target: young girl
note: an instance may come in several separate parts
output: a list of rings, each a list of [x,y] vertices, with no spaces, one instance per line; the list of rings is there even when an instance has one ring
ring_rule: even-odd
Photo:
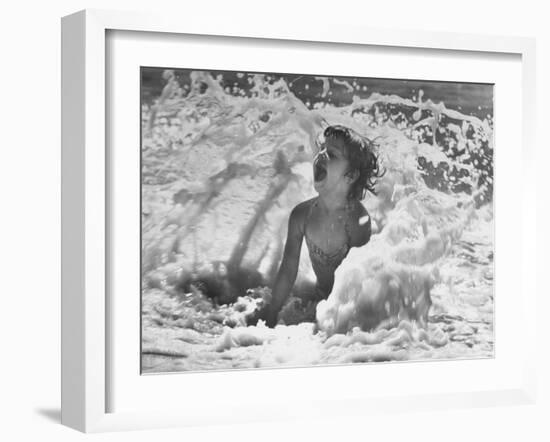
[[[272,300],[267,311],[266,324],[271,327],[276,325],[279,313],[288,298],[296,278],[301,248],[304,238],[308,249],[310,258],[317,280],[315,293],[309,303],[314,306],[321,300],[327,298],[333,288],[335,271],[347,255],[351,247],[360,247],[369,241],[371,233],[370,217],[361,202],[367,191],[374,193],[375,179],[381,176],[377,158],[373,151],[373,142],[347,127],[338,125],[327,127],[324,132],[324,140],[313,162],[314,186],[318,196],[297,205],[290,214],[287,238],[283,257],[272,292]]]

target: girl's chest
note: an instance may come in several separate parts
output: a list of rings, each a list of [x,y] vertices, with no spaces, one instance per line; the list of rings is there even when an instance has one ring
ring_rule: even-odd
[[[305,229],[306,240],[310,243],[312,242],[326,253],[330,254],[340,250],[345,245],[349,245],[350,239],[350,234],[348,225],[348,221],[345,216],[328,217],[324,218],[311,216],[306,222]]]

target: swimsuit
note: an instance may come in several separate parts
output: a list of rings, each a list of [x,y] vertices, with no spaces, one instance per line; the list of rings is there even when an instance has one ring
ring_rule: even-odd
[[[325,275],[330,277],[331,281],[327,284],[321,285],[317,281],[316,292],[316,297],[318,300],[327,298],[331,291],[334,279],[334,272],[347,255],[350,249],[349,243],[351,243],[347,216],[344,226],[346,235],[346,242],[338,249],[335,252],[327,253],[321,248],[308,236],[306,227],[313,209],[318,204],[316,199],[310,206],[304,228],[304,234],[311,262],[316,275]]]

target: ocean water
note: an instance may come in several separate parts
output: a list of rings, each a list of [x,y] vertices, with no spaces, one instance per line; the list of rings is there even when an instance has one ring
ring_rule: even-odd
[[[444,101],[433,102],[418,84],[396,84],[394,95],[387,80],[374,93],[356,80],[332,80],[320,77],[300,77],[300,90],[288,78],[257,74],[229,74],[188,71],[164,74],[166,87],[153,89],[142,103],[142,367],[143,373],[416,360],[492,357],[494,352],[493,233],[492,187],[493,169],[493,123],[486,97],[493,96],[489,86],[459,85],[430,85],[442,96],[446,87],[454,109]],[[372,218],[373,234],[367,245],[352,250],[337,271],[332,294],[317,305],[314,322],[304,322],[299,298],[293,296],[283,311],[284,323],[271,330],[262,323],[247,327],[247,319],[266,302],[281,259],[290,209],[314,195],[312,165],[316,139],[327,124],[344,124],[375,140],[385,175],[378,181],[378,195],[368,195],[363,202]],[[294,295],[308,289],[315,280],[304,243]],[[461,101],[478,112],[462,113],[455,104]],[[228,78],[240,80],[229,85]]]

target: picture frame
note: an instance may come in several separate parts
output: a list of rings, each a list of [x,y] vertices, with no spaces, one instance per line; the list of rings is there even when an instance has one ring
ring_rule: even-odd
[[[109,343],[113,320],[109,244],[113,238],[109,225],[112,209],[109,140],[106,123],[110,116],[107,104],[110,89],[105,66],[110,62],[107,42],[109,31],[149,33],[170,36],[213,36],[220,38],[277,42],[307,42],[330,45],[399,48],[403,50],[424,49],[439,52],[465,52],[479,54],[511,54],[519,58],[521,65],[521,163],[524,180],[520,187],[521,209],[518,213],[521,228],[517,242],[521,262],[520,295],[516,306],[522,314],[517,319],[524,335],[534,337],[537,293],[534,274],[536,254],[536,186],[532,185],[534,161],[535,42],[528,38],[385,30],[345,26],[280,28],[264,23],[233,24],[226,21],[199,18],[184,25],[175,17],[148,14],[93,10],[87,10],[62,18],[62,402],[62,423],[79,431],[94,432],[207,424],[215,418],[216,422],[246,422],[290,418],[306,418],[333,415],[363,415],[378,410],[393,412],[400,410],[490,406],[533,403],[535,399],[535,339],[525,339],[514,372],[498,385],[465,387],[460,391],[440,390],[436,381],[432,389],[404,394],[377,395],[375,400],[359,388],[352,394],[353,385],[343,384],[341,396],[336,388],[328,397],[312,394],[300,402],[298,394],[312,393],[313,384],[307,384],[307,368],[277,371],[275,384],[296,385],[295,375],[304,380],[289,401],[262,402],[261,408],[254,397],[227,400],[228,407],[218,407],[214,414],[206,402],[190,407],[169,408],[157,407],[135,411],[114,411],[109,396],[117,381],[109,373],[115,356]],[[241,372],[212,375],[205,373],[194,375],[193,382],[202,390],[210,388],[227,388],[227,383],[265,382],[276,375],[267,370],[259,372]],[[406,370],[411,377],[429,366],[420,364],[414,368],[392,367],[369,367],[370,375],[389,370],[402,375]],[[335,368],[316,368],[316,376],[338,376]],[[355,375],[366,367],[349,367]],[[174,377],[168,376],[163,386],[175,382]],[[497,313],[497,323],[506,323],[507,317],[501,318]],[[504,257],[507,246],[498,245]],[[140,376],[138,366],[131,376]],[[469,368],[474,373],[478,366],[470,364]],[[503,339],[511,334],[504,330]]]

